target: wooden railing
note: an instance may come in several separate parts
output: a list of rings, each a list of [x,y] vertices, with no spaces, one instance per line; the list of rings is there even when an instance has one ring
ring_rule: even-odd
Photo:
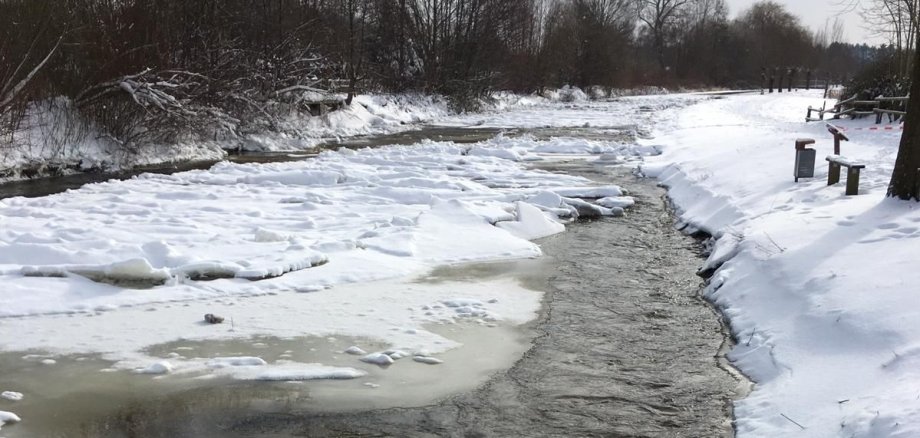
[[[834,120],[846,116],[856,119],[872,115],[876,115],[876,124],[881,124],[883,117],[887,115],[890,123],[903,119],[906,114],[907,103],[909,102],[909,96],[893,97],[879,96],[872,100],[857,100],[856,96],[841,100],[830,109],[808,107],[806,121],[823,121],[826,115],[831,115]],[[813,113],[818,113],[818,118],[813,117]]]

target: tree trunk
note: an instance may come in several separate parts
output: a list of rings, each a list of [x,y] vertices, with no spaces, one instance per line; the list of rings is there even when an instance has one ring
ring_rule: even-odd
[[[907,108],[907,115],[905,116],[904,131],[902,135],[897,158],[888,191],[888,196],[907,200],[912,199],[920,201],[920,149],[920,59],[914,58],[910,99]],[[914,57],[920,57],[920,51],[916,51]]]
[[[661,73],[665,73],[667,66],[665,61],[664,50],[664,35],[662,35],[661,30],[655,30],[654,33],[654,42],[656,53],[656,59],[658,63]]]

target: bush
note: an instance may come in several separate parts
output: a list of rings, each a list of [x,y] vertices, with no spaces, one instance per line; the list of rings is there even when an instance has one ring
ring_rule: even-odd
[[[907,96],[910,91],[910,77],[901,77],[890,72],[897,71],[894,58],[889,55],[876,61],[858,73],[845,86],[843,96],[849,97],[856,96],[861,100],[872,100],[879,96],[893,97],[898,96]]]

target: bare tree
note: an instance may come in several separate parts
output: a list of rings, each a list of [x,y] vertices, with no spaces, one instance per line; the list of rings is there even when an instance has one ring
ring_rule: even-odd
[[[867,0],[862,5],[861,14],[868,25],[874,30],[877,35],[885,36],[895,48],[899,75],[907,76],[912,72],[913,51],[917,46],[918,22],[918,12],[920,12],[920,0]]]
[[[640,21],[646,25],[651,35],[656,56],[659,66],[663,72],[666,68],[665,55],[664,53],[667,34],[685,8],[696,0],[637,0],[637,15]]]
[[[4,5],[0,4],[0,15],[6,15],[0,22],[0,68],[0,134],[11,134],[17,129],[24,118],[27,105],[34,95],[30,95],[30,87],[60,49],[64,36],[63,30],[58,34],[52,26],[52,18],[49,13],[49,5],[37,4],[17,4],[22,8],[15,8],[16,4]],[[30,22],[30,17],[42,17],[40,22]]]
[[[920,97],[920,52],[916,46],[920,36],[920,0],[870,0],[863,4],[863,15],[879,34],[887,35],[897,51],[899,72],[910,73],[911,81],[910,93],[913,98],[908,102],[903,131],[895,164],[889,185],[887,195],[899,199],[920,201]],[[851,8],[860,5],[859,0],[849,0]]]

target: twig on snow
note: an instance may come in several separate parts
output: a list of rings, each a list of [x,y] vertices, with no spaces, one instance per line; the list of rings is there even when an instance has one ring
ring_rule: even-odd
[[[797,422],[793,420],[787,416],[785,414],[781,413],[781,416],[790,422],[801,428],[803,430],[807,429],[806,428]]]

